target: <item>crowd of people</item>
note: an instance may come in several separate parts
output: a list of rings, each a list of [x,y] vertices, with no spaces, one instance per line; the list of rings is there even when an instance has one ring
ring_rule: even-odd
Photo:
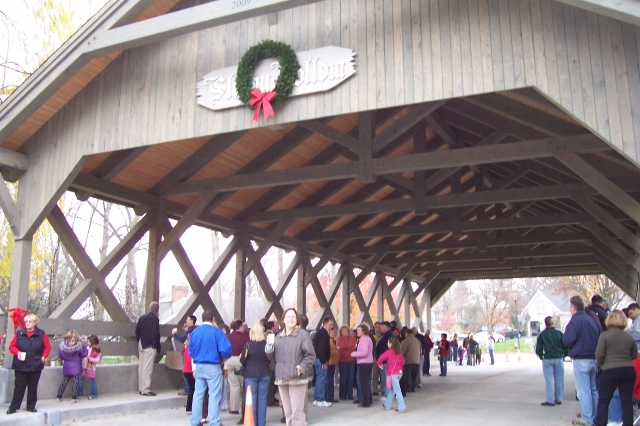
[[[181,334],[174,328],[173,337],[182,345],[184,390],[178,393],[187,396],[186,411],[191,414],[191,426],[219,425],[221,410],[241,416],[236,424],[243,424],[246,389],[251,388],[253,415],[257,426],[265,426],[268,406],[282,407],[282,422],[290,426],[306,426],[308,416],[308,388],[313,387],[313,407],[326,408],[342,401],[350,401],[362,408],[373,407],[375,396],[379,396],[384,409],[391,410],[395,400],[398,413],[407,411],[405,397],[422,386],[422,378],[430,375],[430,352],[437,348],[441,376],[446,376],[448,361],[462,365],[466,355],[467,365],[476,365],[480,360],[480,346],[471,333],[459,343],[457,333],[449,340],[446,332],[434,343],[427,332],[423,335],[415,328],[399,327],[392,321],[376,322],[371,329],[364,322],[353,331],[346,325],[336,329],[332,317],[326,317],[317,331],[307,332],[308,318],[291,308],[284,311],[281,322],[262,319],[250,328],[240,320],[231,321],[230,327],[213,324],[213,313],[204,311],[200,327],[195,316],[187,317]],[[609,311],[604,300],[596,294],[588,307],[578,295],[570,299],[571,318],[563,333],[555,327],[552,317],[545,318],[545,329],[537,338],[536,353],[542,359],[547,399],[541,404],[547,408],[562,404],[564,393],[564,357],[572,358],[577,396],[582,410],[572,424],[583,426],[633,425],[634,398],[640,397],[640,305],[633,303],[623,310]],[[18,411],[27,391],[27,411],[36,412],[38,380],[51,347],[47,334],[37,327],[38,318],[31,314],[24,317],[25,327],[17,329],[9,348],[14,357],[15,390],[7,415]],[[58,355],[65,362],[57,399],[61,402],[68,383],[72,383],[71,404],[81,397],[85,377],[90,381],[90,399],[97,398],[96,367],[100,360],[100,347],[97,335],[90,336],[85,344],[73,329],[66,334],[58,349]],[[148,313],[140,317],[136,329],[139,354],[139,393],[143,396],[156,396],[150,388],[155,353],[160,354],[160,332],[157,302],[151,302]],[[493,364],[494,337],[490,336],[486,346]],[[337,400],[334,391],[334,379],[337,372],[339,376]]]
[[[602,296],[596,295],[591,298],[591,304],[587,307],[581,297],[575,296],[570,299],[571,318],[566,326],[564,334],[556,328],[552,317],[545,317],[545,329],[538,337],[536,344],[536,353],[542,359],[546,390],[546,400],[540,405],[550,407],[562,404],[564,395],[564,357],[569,356],[572,360],[577,397],[582,410],[572,424],[582,426],[633,425],[634,407],[640,397],[640,361],[638,354],[640,343],[640,305],[633,303],[623,310],[614,310],[610,312]]]
[[[320,408],[327,408],[342,401],[351,401],[359,407],[368,408],[374,406],[374,397],[378,397],[382,407],[388,411],[394,409],[401,414],[407,410],[406,396],[422,386],[422,376],[430,376],[429,355],[434,346],[428,334],[420,334],[416,328],[398,327],[395,322],[376,322],[372,328],[362,323],[353,331],[348,326],[336,327],[331,317],[325,317],[317,331],[307,332],[309,319],[292,308],[285,310],[280,322],[263,319],[249,327],[240,320],[231,321],[230,327],[213,325],[213,316],[209,311],[202,314],[202,325],[196,327],[197,319],[192,316],[188,317],[180,334],[177,329],[172,330],[173,336],[183,347],[185,389],[178,394],[187,395],[186,411],[191,413],[191,426],[198,426],[207,422],[214,426],[220,425],[220,412],[227,410],[231,414],[240,415],[237,424],[244,423],[244,404],[247,387],[251,388],[253,415],[257,426],[266,425],[267,407],[282,407],[282,423],[293,426],[305,426],[307,422],[309,405]],[[154,349],[159,337],[156,333],[155,323],[141,317],[139,350]],[[441,376],[446,376],[449,342],[444,334],[440,343],[441,365]],[[147,388],[148,381],[141,379],[140,395],[156,395]],[[143,374],[147,371],[141,362],[139,373]],[[313,386],[313,400],[308,402],[310,390]],[[150,314],[157,308],[152,304]],[[339,391],[335,395],[336,382]]]

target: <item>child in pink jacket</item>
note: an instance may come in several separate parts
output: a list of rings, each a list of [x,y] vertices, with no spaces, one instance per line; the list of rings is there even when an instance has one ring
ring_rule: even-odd
[[[91,392],[88,398],[89,400],[96,399],[98,396],[96,380],[96,367],[101,359],[101,351],[98,338],[95,334],[88,337],[88,343],[89,343],[87,356],[83,359],[82,363],[83,371],[80,378],[78,397],[82,397],[83,393],[84,378],[89,379]]]
[[[382,363],[386,362],[387,368],[387,381],[386,385],[389,390],[385,402],[382,406],[387,410],[391,410],[394,396],[398,399],[398,407],[396,411],[401,412],[406,412],[406,408],[402,394],[400,385],[400,381],[402,378],[404,362],[400,344],[397,338],[391,337],[388,342],[388,347],[389,349],[380,356],[377,361],[379,367],[382,368]]]

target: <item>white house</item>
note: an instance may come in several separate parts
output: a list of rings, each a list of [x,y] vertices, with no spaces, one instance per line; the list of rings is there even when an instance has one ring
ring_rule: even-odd
[[[549,289],[539,289],[521,313],[528,320],[525,325],[529,336],[537,336],[545,327],[544,322],[544,318],[548,316],[553,316],[555,323],[555,327],[564,332],[566,325],[571,318],[571,314],[569,310],[569,304],[568,297],[559,296],[555,294]]]

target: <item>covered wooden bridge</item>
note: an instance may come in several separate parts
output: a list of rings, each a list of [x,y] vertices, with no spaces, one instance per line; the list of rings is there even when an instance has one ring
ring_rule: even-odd
[[[33,233],[47,218],[82,272],[84,280],[51,316],[62,329],[75,325],[72,316],[93,292],[97,295],[113,322],[86,324],[85,331],[131,337],[133,323],[105,283],[105,278],[141,238],[149,238],[145,301],[159,298],[159,265],[170,251],[176,257],[194,292],[178,316],[178,323],[200,305],[221,317],[209,293],[224,268],[235,258],[236,278],[235,317],[245,318],[245,278],[253,271],[269,303],[265,316],[282,313],[281,297],[288,286],[298,286],[297,308],[305,312],[306,288],[311,285],[321,308],[311,325],[330,314],[335,295],[342,293],[339,323],[349,322],[349,295],[354,296],[361,314],[358,321],[376,321],[386,305],[398,322],[420,320],[457,279],[605,274],[631,297],[637,298],[640,261],[640,12],[634,0],[451,0],[291,0],[213,1],[181,0],[113,0],[41,67],[0,108],[0,160],[5,181],[19,181],[18,202],[13,201],[5,184],[0,185],[0,204],[16,236],[10,306],[26,308]],[[266,39],[282,41],[298,52],[333,46],[355,51],[355,72],[330,90],[291,97],[267,121],[251,122],[253,111],[243,106],[213,110],[198,104],[196,84],[212,71],[235,65],[249,48]],[[65,191],[73,191],[80,200],[95,197],[133,207],[144,217],[100,265],[93,264],[56,203]],[[220,231],[234,238],[206,276],[199,277],[178,238],[193,224]],[[281,282],[270,282],[260,260],[272,245],[296,252]],[[341,265],[327,293],[322,289],[316,274],[330,261]],[[375,274],[374,285],[364,293],[359,284],[369,274]],[[110,351],[135,354],[135,345],[126,343]],[[375,299],[379,312],[369,311]]]

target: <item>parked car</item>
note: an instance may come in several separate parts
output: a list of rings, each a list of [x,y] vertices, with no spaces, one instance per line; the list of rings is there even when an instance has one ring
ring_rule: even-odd
[[[485,331],[481,331],[474,334],[474,340],[475,340],[480,344],[485,344],[488,342],[489,338],[489,333]],[[497,333],[494,332],[492,335],[496,342],[502,342],[505,340],[505,336],[501,334]]]
[[[519,330],[511,328],[509,328],[502,331],[506,339],[511,339],[518,338],[522,336],[522,332]]]

